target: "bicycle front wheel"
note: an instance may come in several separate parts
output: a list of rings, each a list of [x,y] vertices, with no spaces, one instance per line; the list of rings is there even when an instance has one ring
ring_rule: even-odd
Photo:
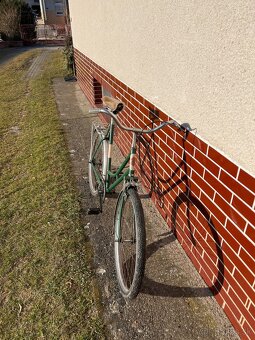
[[[91,143],[89,163],[89,172],[88,170],[89,178],[89,182],[90,190],[93,196],[97,196],[99,192],[100,186],[103,191],[104,182],[106,177],[107,169],[107,160],[108,146],[108,142],[105,138],[103,132],[101,132],[100,128],[92,124],[91,139]]]
[[[114,224],[115,230],[115,239],[114,248],[116,272],[117,278],[121,293],[125,299],[132,299],[136,297],[139,292],[142,282],[145,267],[146,237],[144,215],[141,201],[136,189],[132,187],[121,192],[119,196],[116,208]]]

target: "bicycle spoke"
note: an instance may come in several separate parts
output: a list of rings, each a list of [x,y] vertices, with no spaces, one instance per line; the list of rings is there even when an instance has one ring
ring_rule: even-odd
[[[102,133],[98,133],[97,128],[93,127],[92,126],[91,141],[90,159],[89,166],[89,179],[90,189],[93,196],[97,196],[98,194],[102,195],[102,201],[104,198],[104,177],[106,173],[107,159],[108,142],[104,139]]]
[[[127,193],[123,193],[117,204],[117,212],[115,218],[116,234],[118,238],[115,243],[115,260],[118,279],[123,296],[131,299],[137,295],[141,284],[144,269],[145,259],[145,235],[144,222],[141,204],[137,193],[133,188],[129,190],[131,194]]]

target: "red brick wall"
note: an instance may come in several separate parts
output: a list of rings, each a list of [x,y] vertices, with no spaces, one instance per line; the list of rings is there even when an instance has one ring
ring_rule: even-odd
[[[137,166],[141,175],[141,179],[158,209],[167,222],[198,271],[213,293],[215,297],[240,335],[242,339],[255,339],[255,210],[255,178],[250,175],[208,144],[197,137],[191,132],[186,136],[184,132],[171,127],[166,127],[150,137],[145,137],[140,140]],[[150,110],[156,111],[162,121],[170,118],[145,99],[77,50],[75,50],[75,56],[78,82],[93,107],[100,102],[101,86],[125,103],[125,111],[118,116],[124,124],[139,127],[152,126],[152,120],[148,118]],[[128,152],[131,137],[125,132],[118,130],[117,141],[123,152]]]

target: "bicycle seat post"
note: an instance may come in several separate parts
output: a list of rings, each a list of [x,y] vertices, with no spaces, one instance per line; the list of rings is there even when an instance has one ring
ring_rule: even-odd
[[[131,154],[130,155],[129,177],[132,178],[133,178],[134,174],[135,156],[136,154],[136,134],[134,131],[132,134]]]

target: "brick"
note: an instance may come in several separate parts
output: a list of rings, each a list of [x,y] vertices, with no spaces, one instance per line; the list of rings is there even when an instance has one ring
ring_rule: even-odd
[[[193,248],[191,252],[190,251],[188,255],[196,269],[197,269],[197,271],[199,270],[201,265],[199,261],[199,253]]]
[[[127,90],[131,97],[134,97],[135,92],[131,89],[129,87]]]
[[[201,194],[201,189],[193,182],[189,181],[189,188],[192,195],[197,197],[199,198]]]
[[[144,98],[143,102],[144,100],[144,106],[148,109],[150,107],[154,107],[154,105]]]
[[[234,274],[235,279],[238,280],[237,277],[238,276],[240,278],[237,273],[237,272],[241,273],[246,280],[252,285],[254,280],[254,276],[244,263],[241,260],[239,256],[235,253],[233,249],[230,248],[228,244],[227,244],[224,240],[222,246],[222,250],[225,258],[226,255],[234,265],[236,268]],[[240,285],[242,285],[244,281],[243,277],[240,282],[239,281]]]
[[[220,306],[221,308],[223,306],[224,300],[224,299],[221,294],[212,292],[214,295],[214,297],[217,302]]]
[[[255,301],[255,291],[252,287],[252,285],[254,281],[254,276],[240,260],[240,259],[235,256],[233,257],[235,258],[231,258],[237,268],[235,269],[234,273],[234,277],[239,283],[243,288],[248,296]]]
[[[254,200],[254,194],[253,194],[240,184],[239,185],[238,181],[229,175],[224,171],[221,171],[220,178],[221,181],[230,189],[236,193],[236,195],[242,199],[248,204],[252,207]]]
[[[184,238],[182,243],[182,247],[188,256],[190,257],[190,255],[192,251],[192,245],[193,247],[191,240],[187,238]]]
[[[209,222],[207,218],[198,210],[197,221],[199,222],[196,229],[198,229],[197,230],[203,238],[206,239],[208,234],[208,224]]]
[[[190,132],[187,137],[187,141],[189,141],[193,146],[194,144],[194,147],[203,153],[206,154],[208,146],[208,144],[207,144],[199,138],[196,135],[191,132]]]
[[[180,147],[177,143],[173,142],[172,141],[170,148],[171,146],[171,148],[174,152],[175,154],[179,156],[180,159],[184,158],[183,157],[183,151],[184,151],[182,147]]]
[[[174,152],[173,157],[174,162],[178,165],[178,168],[182,168],[180,167],[184,168],[185,171],[185,165],[183,165],[183,160],[179,155]]]
[[[238,180],[249,189],[255,193],[255,178],[246,172],[242,169],[241,168],[238,178]]]
[[[170,145],[167,144],[167,136],[165,132],[164,133],[163,129],[159,130],[154,134],[152,135],[151,136],[152,139],[155,138],[155,136],[156,136],[165,143],[167,148],[170,149]],[[153,127],[157,126],[155,125],[151,125],[150,128]]]
[[[246,230],[246,234],[254,243],[255,241],[255,227],[250,224],[249,223]]]
[[[168,125],[164,127],[164,130],[167,136],[167,144],[169,144],[176,141],[177,136],[178,134],[172,126]]]
[[[247,339],[251,340],[255,339],[255,335],[254,324],[252,325],[248,324],[247,321],[245,321],[243,327],[244,332],[247,334]],[[243,332],[242,335],[242,339],[245,339],[244,336]]]
[[[230,308],[227,303],[223,309],[230,321],[232,323],[239,335],[243,334],[243,330],[241,326],[238,321],[238,316],[240,319],[240,313],[237,313],[237,315],[235,315],[235,307],[233,311],[230,305]],[[243,337],[242,339],[244,340]]]
[[[246,235],[241,232],[232,222],[228,220],[226,225],[226,229],[232,234],[239,243],[248,253],[253,254],[255,251],[255,246],[249,240]]]
[[[201,265],[200,274],[206,283],[209,286],[210,290],[213,286],[214,280],[214,273],[212,272],[211,271],[207,265],[204,261],[201,261]]]
[[[252,303],[251,302],[249,309],[250,314],[255,318],[255,305]],[[255,321],[254,319],[254,323],[255,325]]]
[[[192,157],[189,154],[185,154],[184,160],[189,167],[194,170],[202,177],[203,177],[204,169],[204,167]],[[182,154],[179,154],[179,156],[182,156]],[[183,151],[183,150],[184,149],[180,150]]]
[[[218,245],[214,242],[216,241],[211,242],[210,247],[207,238],[205,239],[202,238],[204,237],[199,237],[199,234],[196,234],[196,243],[195,245],[197,249],[201,248],[201,250],[205,250],[204,255],[206,254],[212,261],[216,264],[216,263],[218,259],[218,249],[217,251]],[[214,271],[215,276],[218,273]],[[208,238],[208,234],[207,232],[207,236]]]
[[[250,223],[254,223],[255,219],[255,213],[253,209],[246,206],[238,197],[234,196],[232,204]]]
[[[223,260],[224,270],[228,271],[230,274],[231,275],[232,275],[234,267],[235,267],[231,260],[228,258],[230,257],[226,257],[224,251],[223,253]],[[222,250],[223,252],[223,249]]]
[[[248,311],[246,307],[242,306],[240,306],[241,310],[241,312],[243,315],[246,321],[250,325],[253,330],[254,333],[253,333],[255,336],[255,317],[254,313],[253,315]]]
[[[230,202],[232,197],[232,192],[225,187],[221,182],[207,171],[205,171],[205,173],[204,177],[205,181],[211,185],[216,192],[220,195],[228,202]]]
[[[231,234],[226,227],[222,226],[222,224],[216,221],[214,223],[215,228],[217,232],[221,237],[221,238],[225,240],[228,244],[234,251],[234,252],[238,253],[240,246],[240,242],[236,240],[233,236],[236,236],[232,234]],[[230,221],[227,222],[231,223]]]
[[[164,141],[160,139],[159,144],[160,147],[164,150],[165,154],[166,155],[168,155],[171,159],[173,156],[173,152],[170,148],[169,145],[167,145]]]
[[[190,178],[192,183],[193,181],[201,190],[203,192],[209,196],[209,197],[213,198],[215,193],[214,189],[210,187],[207,183],[207,182],[194,172],[192,172],[192,174]],[[209,206],[212,207],[212,205]]]
[[[181,132],[176,132],[175,135],[175,142],[182,148],[184,148],[185,142],[184,136],[181,134],[179,133]],[[191,146],[194,151],[194,149],[193,145],[190,144],[190,143],[189,143]]]
[[[131,97],[127,92],[124,92],[123,94],[126,100],[126,104],[127,106],[128,104],[127,100],[128,101],[130,101]]]
[[[140,105],[138,101],[132,96],[130,97],[130,101],[135,108],[140,108]]]
[[[134,95],[137,100],[140,104],[144,104],[144,99],[140,94],[136,93],[134,94],[136,95]]]
[[[223,155],[211,147],[209,147],[208,153],[208,157],[209,157],[220,166],[224,169],[230,174],[234,177],[236,177],[238,169],[238,167]]]
[[[170,117],[167,115],[166,114],[166,113],[160,110],[156,107],[155,106],[155,110],[159,112],[159,117],[161,121],[169,121]]]
[[[244,219],[238,212],[234,210],[232,206],[224,200],[223,200],[217,193],[214,201],[225,213],[234,223],[238,225],[238,227],[242,230],[244,230],[246,223]]]
[[[255,254],[254,249],[255,251],[255,245],[254,248],[253,253],[249,254],[243,249],[241,249],[239,256],[245,263],[253,273],[254,278],[255,276]]]
[[[240,310],[237,308],[240,307],[241,302],[237,296],[236,295],[234,291],[233,291],[230,287],[228,295],[225,297],[225,301],[227,305],[231,310],[237,321],[238,320],[239,320],[241,316]]]
[[[188,152],[190,156],[194,157],[196,160],[198,159],[195,157],[194,156],[195,150],[194,146],[190,143],[186,141],[184,144],[184,151],[185,153]],[[176,134],[176,135],[180,136],[177,134]]]
[[[216,263],[212,260],[214,259],[210,256],[211,255],[205,252],[203,258],[203,259],[214,274],[216,277],[217,275],[218,269]]]
[[[242,303],[243,309],[246,307],[244,307],[245,305],[247,300],[247,296],[246,292],[241,288],[243,288],[240,283],[236,281],[232,274],[228,274],[225,277],[227,281],[228,281],[231,288],[235,293],[238,297]],[[227,273],[227,271],[225,272]]]
[[[220,169],[220,167],[209,159],[206,155],[199,150],[196,149],[195,152],[195,159],[199,161],[202,165],[216,177],[218,177]]]
[[[162,150],[158,144],[155,144],[155,145],[153,149],[156,160],[156,164],[157,162],[161,162],[162,166],[164,166],[164,162],[158,159],[158,157],[161,157],[162,160],[164,160],[165,154],[164,150]]]
[[[174,176],[172,175],[177,175],[178,179],[181,177],[181,171],[179,167],[177,166],[176,165],[173,159],[173,157],[169,157],[169,156],[167,153],[165,156],[165,161],[168,166],[169,167],[165,167],[166,171],[170,174],[168,175]],[[173,152],[171,149],[170,151],[171,155]]]

